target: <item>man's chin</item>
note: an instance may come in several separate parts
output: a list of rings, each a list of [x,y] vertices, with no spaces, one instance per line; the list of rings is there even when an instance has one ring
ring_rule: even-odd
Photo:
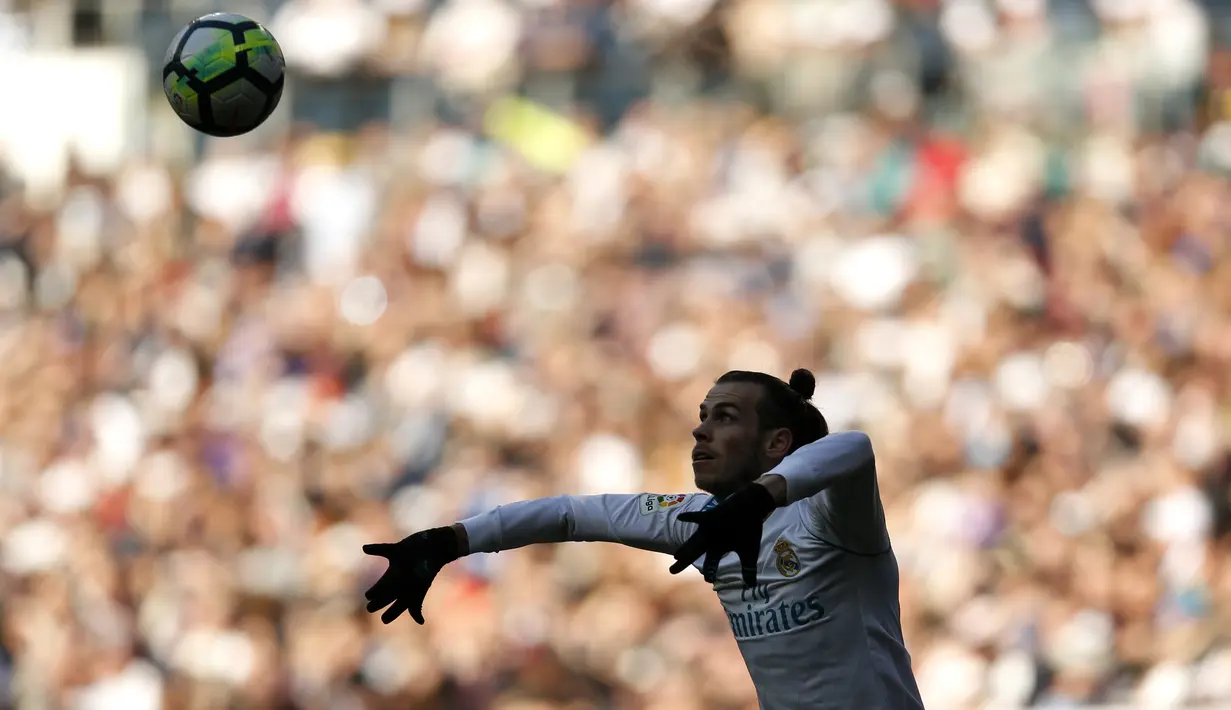
[[[703,459],[692,462],[695,485],[701,490],[709,492],[717,481],[719,477],[719,471],[714,460],[710,459]]]

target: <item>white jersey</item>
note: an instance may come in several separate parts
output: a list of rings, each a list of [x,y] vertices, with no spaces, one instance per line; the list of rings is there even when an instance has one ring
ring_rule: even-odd
[[[862,433],[833,434],[796,452],[774,470],[788,480],[788,493],[809,489],[808,473],[845,466],[863,469],[776,510],[765,522],[755,588],[744,587],[737,556],[729,554],[719,564],[714,585],[755,686],[762,710],[915,710],[923,707],[903,640],[898,599],[898,568],[886,529],[869,446],[865,462],[851,448],[867,441]],[[514,503],[464,521],[472,552],[495,552],[540,542],[603,541],[671,554],[696,530],[696,525],[677,521],[679,513],[715,505],[713,497],[704,494],[566,496]]]

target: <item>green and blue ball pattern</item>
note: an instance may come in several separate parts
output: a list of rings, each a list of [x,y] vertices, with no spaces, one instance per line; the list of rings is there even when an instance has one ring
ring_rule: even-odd
[[[225,13],[214,13],[195,20],[177,34],[167,52],[162,73],[164,91],[174,111],[190,126],[206,134],[222,137],[236,136],[250,131],[262,124],[279,104],[284,83],[285,62],[280,47],[270,32],[255,21],[240,15]]]

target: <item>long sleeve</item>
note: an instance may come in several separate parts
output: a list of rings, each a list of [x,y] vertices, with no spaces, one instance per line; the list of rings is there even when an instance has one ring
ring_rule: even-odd
[[[862,473],[867,473],[874,464],[874,456],[870,439],[864,432],[850,431],[832,434],[802,447],[784,459],[767,473],[781,476],[787,482],[787,504],[810,498],[837,483],[855,478]]]
[[[816,535],[828,542],[860,554],[878,554],[888,549],[889,543],[878,487],[874,453],[870,439],[863,431],[837,432],[802,447],[787,457],[768,473],[781,476],[786,482],[787,505],[805,500]]]
[[[670,554],[685,540],[684,525],[676,520],[679,513],[703,505],[705,497],[692,494],[660,495],[654,494],[610,495],[562,496],[523,501],[505,505],[461,521],[469,538],[470,552],[496,552],[518,548],[533,544],[575,541],[613,542],[635,548]]]

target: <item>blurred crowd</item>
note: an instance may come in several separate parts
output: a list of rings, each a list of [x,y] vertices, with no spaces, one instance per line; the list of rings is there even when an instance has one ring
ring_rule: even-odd
[[[327,71],[304,62],[343,57],[343,39],[390,62],[406,56],[462,116],[329,134],[308,127],[211,144],[189,165],[150,154],[102,177],[74,169],[56,200],[34,199],[8,179],[0,207],[0,705],[39,709],[745,710],[756,702],[720,604],[698,575],[669,576],[666,558],[607,545],[562,545],[467,558],[444,571],[428,597],[424,628],[364,614],[362,593],[383,570],[359,549],[518,499],[564,493],[691,491],[689,432],[709,383],[728,368],[818,372],[817,403],[836,429],[863,427],[875,441],[888,523],[901,568],[902,624],[928,708],[944,710],[1131,705],[1144,708],[1227,707],[1231,700],[1231,253],[1231,103],[1220,7],[1181,0],[947,0],[520,1],[376,2],[292,0],[270,20],[296,72]],[[477,111],[510,90],[539,97],[501,122]],[[342,27],[337,48],[312,49]]]

